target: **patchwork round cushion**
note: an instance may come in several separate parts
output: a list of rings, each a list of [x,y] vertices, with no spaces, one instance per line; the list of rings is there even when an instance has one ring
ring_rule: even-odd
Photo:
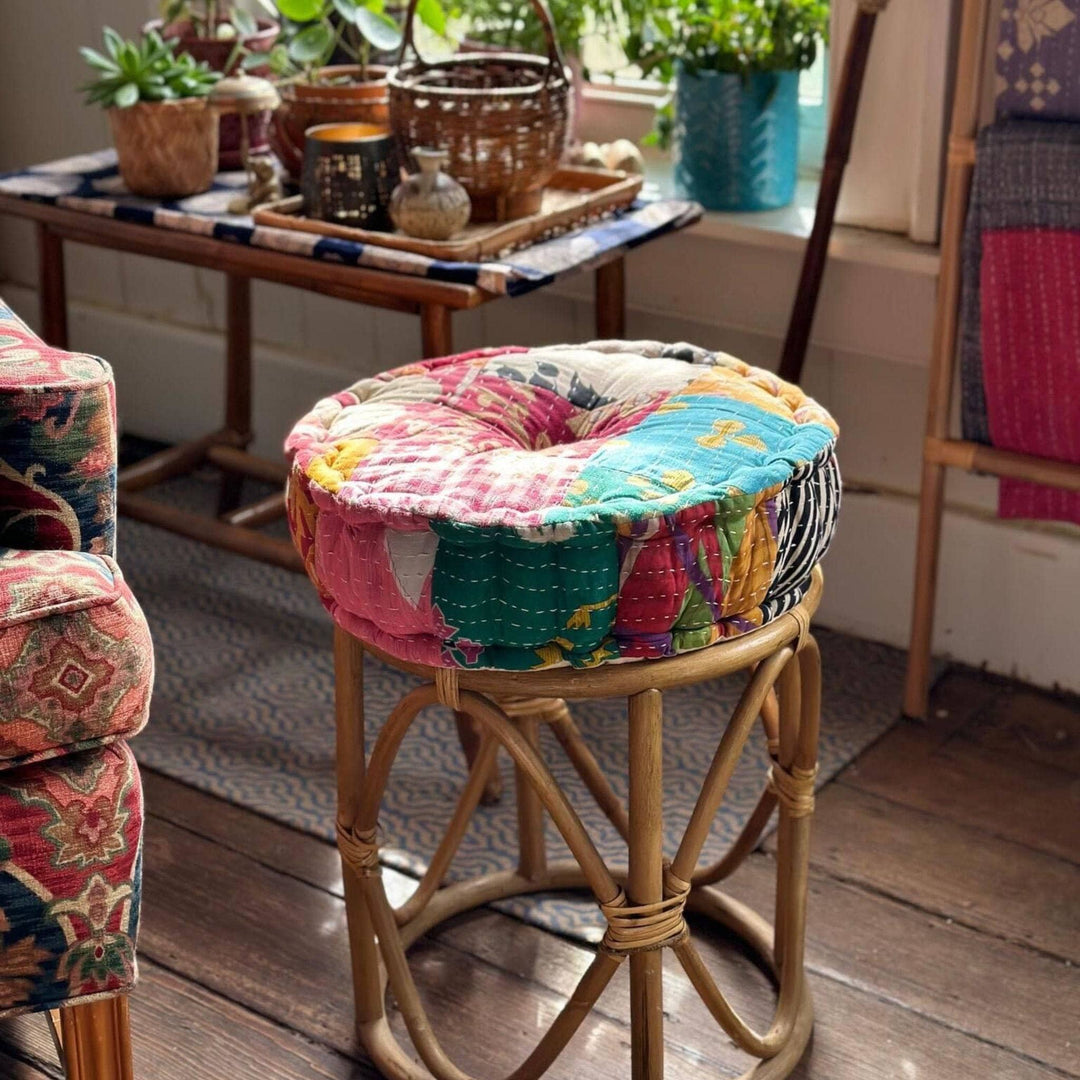
[[[670,656],[754,629],[797,604],[833,535],[841,488],[834,450],[837,428],[831,416],[798,388],[722,353],[652,342],[602,342],[579,346],[490,349],[416,363],[362,381],[317,405],[290,434],[289,520],[295,543],[327,609],[344,629],[395,657],[428,665],[520,669]]]

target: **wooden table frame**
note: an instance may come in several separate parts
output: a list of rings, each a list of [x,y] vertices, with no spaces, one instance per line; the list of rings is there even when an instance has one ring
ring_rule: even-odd
[[[244,477],[283,485],[288,470],[285,463],[256,456],[247,450],[252,440],[252,328],[250,286],[252,280],[275,282],[366,305],[419,315],[423,358],[452,353],[452,312],[474,308],[502,297],[474,286],[322,261],[189,233],[156,228],[8,196],[0,196],[0,212],[36,222],[42,333],[50,346],[69,347],[63,242],[71,241],[101,248],[154,257],[223,272],[226,279],[225,427],[164,450],[120,472],[118,479],[118,509],[124,515],[233,552],[296,571],[303,567],[291,543],[258,532],[258,527],[285,515],[283,494],[276,493],[248,506],[239,505]],[[217,518],[162,504],[141,493],[166,480],[189,473],[207,462],[223,471]],[[625,265],[623,251],[616,250],[589,265],[595,270],[596,329],[598,338],[620,338],[625,334]]]

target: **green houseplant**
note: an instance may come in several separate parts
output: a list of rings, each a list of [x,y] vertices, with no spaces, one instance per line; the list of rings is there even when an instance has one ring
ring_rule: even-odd
[[[259,15],[252,14],[247,8],[217,0],[162,0],[159,17],[144,27],[144,31],[157,30],[164,40],[172,42],[177,50],[185,52],[222,74],[234,74],[243,59],[248,68],[257,67],[280,36],[280,26],[272,0],[258,0]],[[220,120],[218,169],[229,170],[242,168],[241,123],[247,124],[250,154],[261,155],[269,152],[268,132],[272,113],[268,110],[251,115],[243,120],[238,115],[223,115]]]
[[[79,51],[96,76],[84,88],[87,102],[107,109],[121,173],[127,187],[135,194],[157,197],[180,197],[208,190],[216,170],[218,142],[218,119],[205,98],[220,75],[187,54],[176,56],[171,45],[153,31],[138,41],[125,40],[114,30],[107,28],[103,31],[104,51],[84,47]]]
[[[676,160],[675,178],[679,191],[716,210],[754,210],[781,207],[793,199],[798,167],[798,73],[812,65],[828,29],[828,4],[822,0],[679,0],[658,4],[653,0],[624,0],[630,28],[626,43],[627,57],[647,74],[675,80],[675,103],[660,114],[658,127],[661,142],[672,141]]]
[[[257,16],[241,6],[221,3],[216,0],[162,0],[160,18],[147,25],[146,30],[157,30],[165,40],[173,41],[199,61],[205,61],[212,69],[225,73],[233,73],[243,55],[258,55],[268,53],[281,32],[272,0],[257,0],[264,13]]]
[[[374,53],[395,52],[401,45],[401,30],[385,9],[384,0],[274,0],[283,23],[283,41],[273,48],[268,57],[271,70],[278,77],[282,103],[275,113],[271,133],[273,149],[294,179],[299,177],[303,159],[304,131],[313,125],[338,122],[388,123],[387,67],[370,62]],[[446,22],[440,0],[421,0],[418,13],[423,22],[440,34],[445,32]],[[332,61],[343,55],[349,62],[337,65]]]

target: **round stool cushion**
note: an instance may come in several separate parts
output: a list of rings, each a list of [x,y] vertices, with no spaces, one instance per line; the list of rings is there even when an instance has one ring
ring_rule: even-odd
[[[724,354],[652,342],[602,342],[579,346],[491,349],[417,363],[370,378],[321,403],[290,433],[289,521],[295,542],[328,610],[343,628],[394,657],[427,665],[519,669],[669,656],[754,629],[797,604],[833,534],[840,496],[833,419],[798,388]]]

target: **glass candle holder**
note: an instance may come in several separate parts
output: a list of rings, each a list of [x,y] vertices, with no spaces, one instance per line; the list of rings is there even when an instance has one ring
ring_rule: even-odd
[[[385,126],[361,123],[335,123],[312,126],[306,130],[301,189],[305,215],[337,224],[373,230],[390,231],[392,227],[388,210],[391,193],[399,180],[400,164],[396,142]]]

